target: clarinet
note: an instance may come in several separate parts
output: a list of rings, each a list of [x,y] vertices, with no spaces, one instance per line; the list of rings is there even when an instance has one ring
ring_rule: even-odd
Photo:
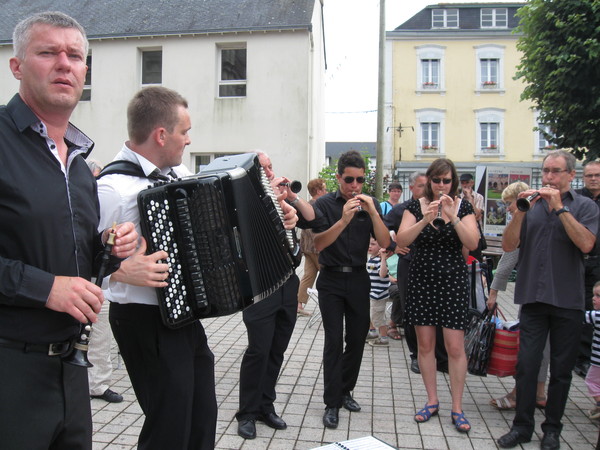
[[[80,333],[77,339],[73,345],[72,351],[66,355],[63,359],[64,362],[71,365],[88,368],[93,366],[89,361],[87,355],[89,347],[89,340],[93,322],[89,321],[85,324],[82,324],[80,328]],[[110,255],[113,247],[116,234],[115,233],[115,228],[116,224],[114,224],[108,236],[102,256],[101,262],[95,284],[99,287],[101,286],[110,259]]]

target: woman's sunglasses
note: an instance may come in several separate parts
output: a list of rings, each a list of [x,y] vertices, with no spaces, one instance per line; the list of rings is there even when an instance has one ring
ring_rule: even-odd
[[[355,177],[347,176],[343,178],[343,181],[348,184],[350,184],[354,182],[355,179],[357,183],[361,184],[365,182],[365,178],[363,177]]]
[[[438,184],[442,182],[443,182],[443,184],[447,185],[453,182],[451,178],[442,178],[432,177],[431,180],[434,184]]]

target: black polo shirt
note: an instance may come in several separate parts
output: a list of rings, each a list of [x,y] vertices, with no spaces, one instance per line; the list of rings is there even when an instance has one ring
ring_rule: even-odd
[[[319,253],[319,264],[323,266],[347,266],[358,267],[366,265],[370,237],[374,235],[373,226],[370,216],[366,213],[361,214],[357,213],[351,221],[332,244]],[[339,191],[333,193],[329,193],[319,198],[315,203],[315,210],[319,212],[318,224],[312,228],[316,234],[325,231],[341,219],[346,201]],[[381,216],[381,209],[378,201],[372,197],[375,207]]]

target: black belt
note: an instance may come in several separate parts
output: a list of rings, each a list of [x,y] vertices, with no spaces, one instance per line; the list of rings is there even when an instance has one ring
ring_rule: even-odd
[[[41,344],[27,343],[9,340],[0,338],[0,347],[19,349],[26,353],[30,352],[43,353],[47,354],[49,356],[60,356],[65,354],[71,350],[71,341],[59,342],[60,343]]]
[[[333,272],[341,272],[346,273],[359,272],[365,270],[366,270],[365,266],[322,266],[321,270]]]

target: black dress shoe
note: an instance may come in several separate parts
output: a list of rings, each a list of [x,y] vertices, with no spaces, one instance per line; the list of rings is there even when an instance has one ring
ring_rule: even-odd
[[[339,408],[335,407],[329,408],[329,407],[325,409],[325,413],[323,417],[323,423],[326,428],[334,429],[337,428],[339,421]]]
[[[497,442],[498,442],[499,447],[504,448],[511,448],[515,447],[520,444],[530,442],[531,438],[523,435],[516,430],[511,430],[506,434],[499,438]]]
[[[573,369],[576,374],[583,378],[585,378],[589,369],[591,363],[587,362],[578,362]]]
[[[560,448],[560,434],[555,431],[549,431],[544,434],[540,446],[541,450],[555,450]]]
[[[245,439],[252,439],[256,438],[256,431],[255,420],[240,420],[238,423],[238,435]]]
[[[112,403],[119,403],[123,401],[123,396],[115,392],[110,389],[108,389],[101,395],[92,395],[89,397],[96,399],[101,399],[107,402]]]
[[[417,358],[411,358],[411,363],[410,370],[414,373],[419,374],[421,373],[419,367]]]
[[[361,408],[359,404],[354,400],[350,394],[346,394],[344,395],[343,396],[343,407],[348,410],[352,412],[357,412],[361,410]]]
[[[269,413],[260,415],[257,419],[273,429],[282,430],[287,428],[286,422],[282,419],[274,412]]]

